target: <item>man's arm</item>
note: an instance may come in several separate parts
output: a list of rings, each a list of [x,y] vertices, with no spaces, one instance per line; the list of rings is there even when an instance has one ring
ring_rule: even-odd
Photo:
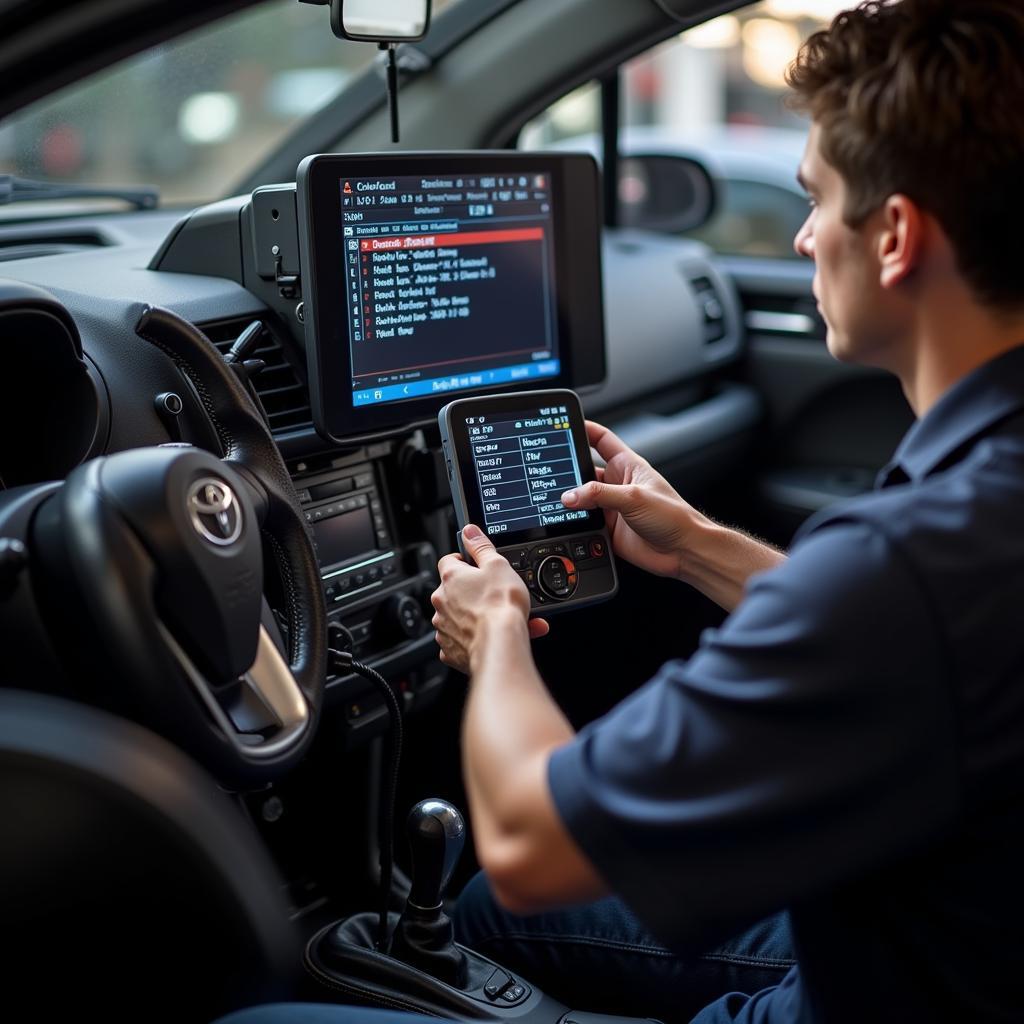
[[[441,660],[471,675],[471,688],[464,720],[463,742],[464,768],[478,858],[489,875],[498,899],[509,909],[520,913],[596,897],[605,891],[603,883],[566,831],[550,797],[546,768],[552,751],[572,741],[573,730],[549,695],[534,666],[528,640],[547,631],[541,620],[528,621],[530,597],[521,579],[476,526],[465,527],[463,542],[475,566],[453,553],[440,560],[441,585],[432,596]]]
[[[615,553],[638,567],[659,575],[677,578],[693,586],[729,612],[741,601],[746,584],[752,574],[774,568],[786,559],[784,553],[737,530],[729,529],[715,522],[689,505],[659,473],[608,429],[594,422],[587,422],[588,439],[606,465],[598,480],[563,494],[562,501],[568,508],[604,508]]]
[[[552,801],[547,776],[550,753],[573,739],[574,731],[548,693],[533,664],[526,624],[521,616],[506,611],[488,620],[481,630],[470,664],[472,682],[463,725],[464,772],[478,856],[499,902],[508,910],[519,914],[536,912],[549,906],[593,900],[606,892],[606,886],[568,834]]]

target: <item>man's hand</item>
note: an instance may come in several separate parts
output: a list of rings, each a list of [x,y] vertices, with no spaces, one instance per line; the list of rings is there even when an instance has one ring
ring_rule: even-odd
[[[562,503],[573,509],[603,507],[616,555],[654,574],[677,578],[689,583],[727,610],[732,610],[742,598],[746,582],[753,573],[773,568],[786,558],[783,553],[739,531],[724,528],[690,506],[651,465],[604,426],[587,421],[588,440],[607,464],[596,480],[562,495]]]
[[[692,547],[703,516],[690,506],[649,463],[626,445],[610,430],[589,420],[586,425],[589,442],[606,463],[606,469],[597,471],[599,479],[562,495],[562,503],[573,509],[603,507],[616,554],[637,566],[657,575],[682,578],[687,550]]]
[[[438,563],[441,584],[430,598],[435,611],[432,621],[441,651],[441,661],[465,673],[470,672],[488,630],[525,627],[531,639],[545,635],[550,628],[544,619],[529,620],[530,598],[525,584],[479,528],[471,524],[462,531],[464,547],[475,564],[468,563],[458,554],[445,555]]]

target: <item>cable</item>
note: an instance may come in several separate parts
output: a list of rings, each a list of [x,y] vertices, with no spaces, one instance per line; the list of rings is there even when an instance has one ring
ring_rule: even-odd
[[[379,914],[377,949],[386,953],[389,938],[388,927],[388,910],[392,883],[394,855],[393,851],[394,813],[401,754],[403,731],[401,705],[392,687],[375,669],[354,660],[352,652],[328,648],[329,669],[333,672],[355,672],[374,684],[383,696],[390,720],[385,759],[390,763],[389,776],[381,790],[378,818],[379,861],[381,904]],[[340,627],[351,639],[351,634],[344,627]]]

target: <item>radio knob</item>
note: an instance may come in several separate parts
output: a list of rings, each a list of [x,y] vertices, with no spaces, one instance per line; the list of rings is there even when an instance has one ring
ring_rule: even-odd
[[[567,557],[556,555],[549,555],[539,562],[536,569],[536,578],[541,591],[549,597],[559,600],[564,600],[572,596],[578,586],[578,572],[574,563]]]
[[[377,620],[381,632],[388,642],[393,644],[420,636],[423,632],[424,618],[422,608],[416,599],[408,594],[393,595],[382,607]]]

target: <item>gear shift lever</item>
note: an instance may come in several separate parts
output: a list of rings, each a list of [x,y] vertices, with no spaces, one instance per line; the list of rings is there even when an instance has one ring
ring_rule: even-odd
[[[465,841],[465,822],[459,811],[447,801],[427,798],[415,805],[409,814],[407,829],[412,861],[412,885],[406,906],[393,936],[391,952],[392,956],[456,987],[465,986],[467,970],[464,953],[455,946],[452,923],[443,910],[444,892],[461,854]]]

